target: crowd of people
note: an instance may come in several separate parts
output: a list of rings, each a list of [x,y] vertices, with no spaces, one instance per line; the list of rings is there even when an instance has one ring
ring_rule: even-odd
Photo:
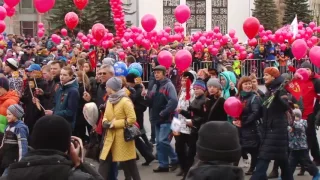
[[[257,76],[254,72],[247,76],[237,71],[238,66],[223,64],[229,60],[237,60],[235,48],[227,46],[221,49],[220,54],[213,57],[194,52],[193,62],[206,61],[209,57],[215,63],[221,64],[221,68],[195,69],[190,68],[182,72],[175,68],[174,63],[169,70],[158,63],[157,54],[163,49],[168,50],[174,55],[180,49],[192,50],[188,44],[175,43],[161,47],[161,50],[148,50],[134,48],[122,49],[120,44],[115,44],[114,48],[106,50],[93,47],[96,51],[95,64],[89,55],[92,50],[85,50],[77,40],[67,37],[64,44],[56,45],[49,39],[26,38],[8,35],[0,53],[0,131],[2,142],[0,150],[1,179],[17,180],[22,179],[95,179],[116,180],[119,168],[124,171],[125,179],[142,180],[136,161],[139,153],[146,161],[141,166],[148,166],[157,159],[159,166],[152,171],[156,173],[163,173],[180,169],[177,175],[184,180],[221,179],[227,180],[244,179],[245,175],[252,175],[251,180],[267,179],[267,171],[270,161],[274,160],[273,169],[268,178],[280,177],[284,180],[291,180],[297,165],[301,166],[300,176],[307,170],[314,180],[320,179],[320,174],[317,167],[320,163],[320,151],[316,133],[316,126],[320,124],[320,78],[309,61],[302,62],[299,68],[305,68],[308,72],[309,79],[305,81],[298,81],[301,89],[301,98],[296,98],[283,87],[295,77],[272,65],[263,68],[263,78],[267,90],[264,92],[259,89]],[[114,64],[121,60],[129,66],[134,63],[151,63],[152,69],[147,87],[142,80],[138,70],[132,70],[121,76],[115,71]],[[264,47],[258,45],[254,51],[255,58],[265,58],[272,61],[285,56],[291,57],[290,45],[284,53],[279,51],[271,44]],[[236,118],[229,116],[224,107],[225,101],[231,97],[237,97],[244,107],[241,115]],[[84,161],[84,156],[99,161],[98,172]],[[151,121],[151,138],[147,136],[144,121]],[[238,167],[241,157],[246,165],[250,166],[248,171],[244,173],[242,168]],[[119,57],[119,51],[127,53],[124,60]],[[148,109],[150,119],[144,119],[144,114]],[[171,140],[175,138],[175,147],[171,146]],[[178,129],[173,127],[173,123],[178,124]],[[311,150],[312,162],[309,154]],[[280,166],[281,176],[278,170]]]

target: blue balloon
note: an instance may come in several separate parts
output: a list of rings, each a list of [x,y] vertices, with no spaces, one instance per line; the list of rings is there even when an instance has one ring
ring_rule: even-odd
[[[123,62],[118,62],[114,64],[115,77],[116,76],[126,76],[128,73],[127,65]]]
[[[130,63],[129,70],[132,69],[137,69],[139,71],[140,75],[140,77],[143,73],[143,69],[140,63],[132,63],[131,65]]]

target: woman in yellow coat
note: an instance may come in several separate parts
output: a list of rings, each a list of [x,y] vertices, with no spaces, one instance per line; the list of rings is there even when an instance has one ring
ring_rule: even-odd
[[[140,177],[136,163],[136,153],[135,142],[133,141],[126,142],[124,139],[124,133],[125,121],[127,121],[129,125],[133,125],[136,121],[136,117],[132,101],[128,98],[124,89],[122,89],[122,80],[116,77],[113,77],[108,80],[106,84],[107,92],[109,96],[107,102],[103,120],[103,127],[108,129],[104,138],[103,137],[104,143],[103,148],[100,155],[100,159],[104,161],[108,164],[107,167],[111,167],[110,166],[112,162],[120,162],[125,173],[126,177],[131,176],[133,180],[140,180]],[[107,171],[111,168],[106,168],[103,173],[108,174]]]

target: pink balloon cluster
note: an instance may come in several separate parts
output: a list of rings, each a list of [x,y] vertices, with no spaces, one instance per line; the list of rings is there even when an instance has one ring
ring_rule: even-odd
[[[44,36],[45,30],[44,24],[40,22],[39,24],[38,22],[38,33],[37,31],[38,37],[42,38]]]
[[[119,38],[122,38],[124,34],[126,26],[125,23],[125,15],[123,11],[122,2],[121,0],[110,0],[111,9],[113,14],[113,18],[115,26],[116,34]]]

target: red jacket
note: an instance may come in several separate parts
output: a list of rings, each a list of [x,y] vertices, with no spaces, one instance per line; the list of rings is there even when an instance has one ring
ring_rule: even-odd
[[[303,100],[304,111],[303,112],[303,119],[307,119],[309,115],[318,110],[320,105],[319,106],[320,94],[320,76],[316,74],[314,74],[308,79],[310,80],[304,81],[299,83],[301,89]]]

